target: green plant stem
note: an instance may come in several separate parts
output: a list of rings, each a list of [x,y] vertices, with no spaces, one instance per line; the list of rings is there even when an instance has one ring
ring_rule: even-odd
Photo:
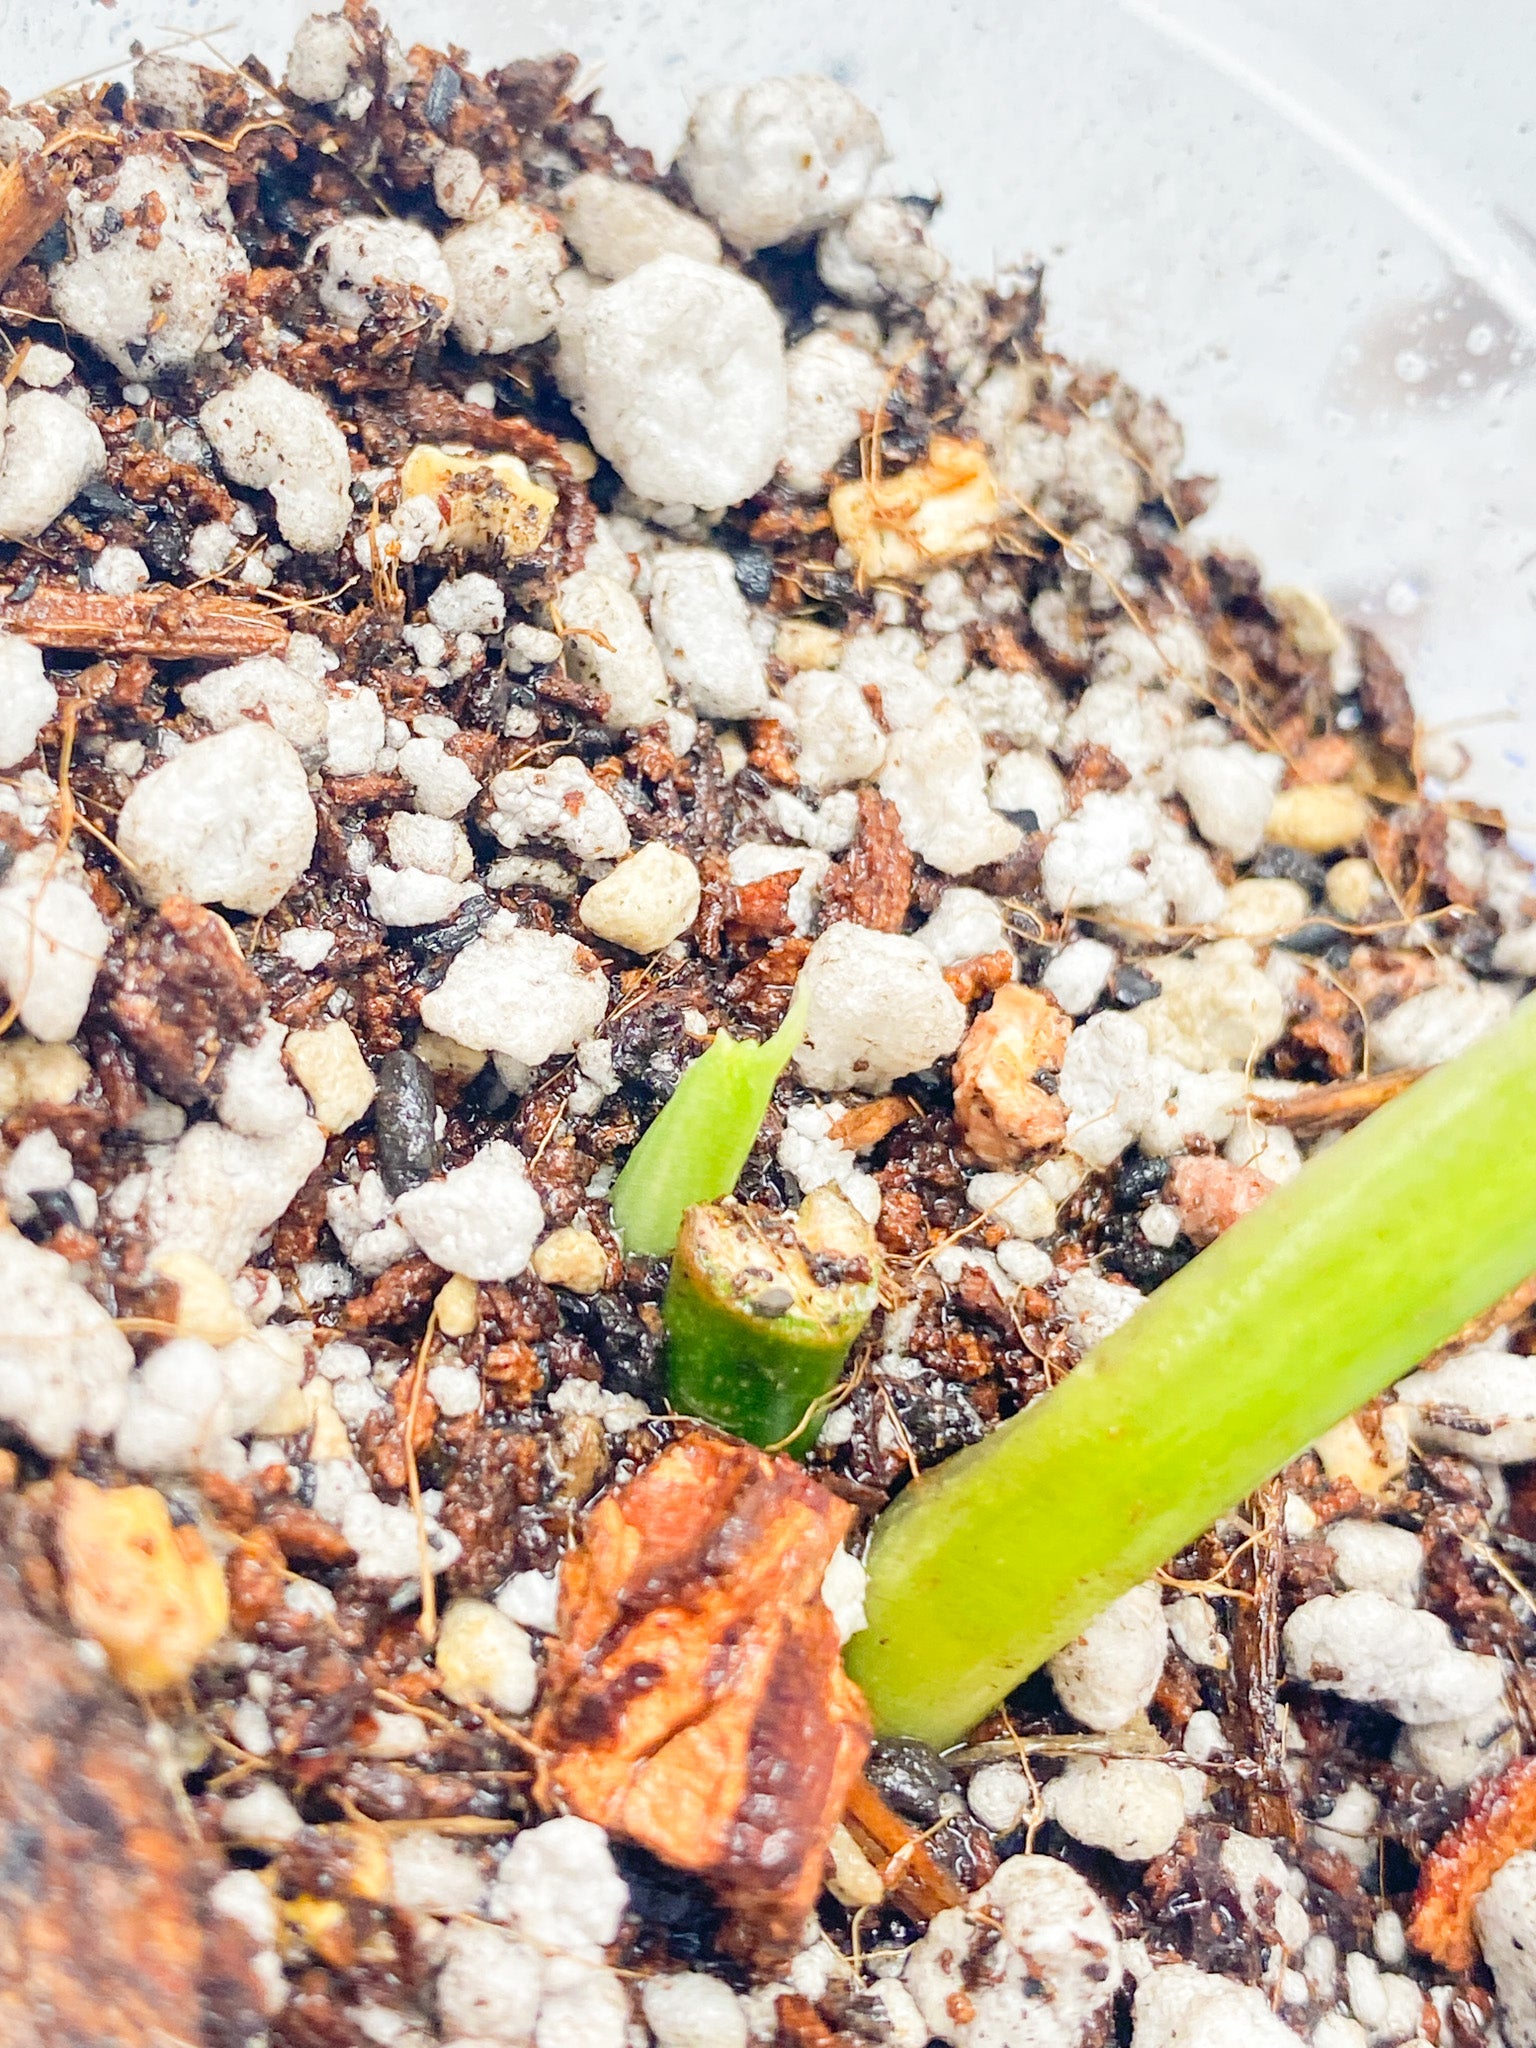
[[[851,1640],[847,1660],[883,1731],[953,1743],[1106,1605],[1195,1537],[1334,1423],[1381,1391],[1536,1269],[1536,1001],[1523,1002],[1509,1023],[1421,1081],[1326,1150],[1163,1287],[1055,1389],[986,1439],[911,1485],[878,1522],[869,1559],[868,1630]]]
[[[674,1408],[713,1422],[756,1444],[802,1457],[815,1443],[824,1419],[823,1399],[837,1383],[850,1347],[872,1314],[878,1298],[880,1262],[874,1235],[866,1221],[835,1188],[825,1186],[808,1194],[796,1216],[786,1216],[736,1202],[693,1206],[687,1213],[677,1244],[663,1310],[668,1332],[668,1393]]]
[[[684,1072],[668,1101],[639,1140],[615,1183],[611,1199],[613,1220],[628,1253],[662,1257],[673,1250],[685,1210],[697,1204],[716,1200],[732,1191],[753,1146],[778,1077],[803,1038],[807,999],[800,994],[777,1032],[764,1043],[734,1040],[724,1030]]]

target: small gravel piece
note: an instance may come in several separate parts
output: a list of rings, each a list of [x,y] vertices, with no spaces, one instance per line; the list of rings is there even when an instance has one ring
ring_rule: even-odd
[[[453,1701],[468,1708],[482,1703],[513,1716],[525,1714],[532,1706],[538,1681],[530,1639],[520,1626],[488,1601],[461,1598],[452,1601],[442,1619],[434,1651],[434,1662],[442,1690]]]
[[[701,895],[699,874],[688,856],[656,839],[622,862],[582,897],[578,908],[583,924],[596,936],[643,955],[653,954],[688,930],[697,914]]]
[[[290,1071],[308,1094],[317,1121],[327,1133],[349,1130],[367,1112],[375,1097],[377,1083],[346,1020],[338,1018],[317,1029],[290,1032],[282,1055]]]

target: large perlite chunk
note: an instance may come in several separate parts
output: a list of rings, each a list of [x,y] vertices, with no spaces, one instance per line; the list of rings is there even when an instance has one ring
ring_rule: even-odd
[[[735,246],[747,252],[806,237],[848,215],[865,195],[871,176],[886,153],[879,121],[847,88],[824,76],[800,75],[719,88],[704,95],[696,105],[676,163],[697,203]]]
[[[777,313],[761,288],[734,272],[684,256],[664,255],[609,287],[577,298],[560,320],[557,374],[594,444],[638,495],[662,503],[717,508],[739,503],[768,483],[784,445],[787,405],[784,347]]]
[[[227,731],[193,743],[135,785],[120,814],[117,836],[139,890],[154,904],[173,894],[257,915],[271,909],[307,868],[315,843],[316,815],[303,766],[290,743],[269,727],[245,720]]]

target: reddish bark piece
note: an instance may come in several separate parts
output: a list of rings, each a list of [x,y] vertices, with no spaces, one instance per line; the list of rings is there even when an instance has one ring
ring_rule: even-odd
[[[865,1703],[843,1674],[836,1627],[819,1594],[822,1574],[853,1520],[853,1511],[789,1460],[699,1433],[679,1441],[591,1512],[581,1548],[567,1556],[562,1573],[560,1631],[550,1644],[544,1704],[533,1734],[546,1756],[539,1781],[542,1801],[583,1815],[678,1867],[701,1873],[739,1918],[744,1944],[768,1952],[793,1945],[821,1888],[826,1851],[870,1744]]]

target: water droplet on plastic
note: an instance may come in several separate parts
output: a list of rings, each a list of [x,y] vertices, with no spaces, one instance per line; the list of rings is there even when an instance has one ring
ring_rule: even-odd
[[[1495,336],[1493,329],[1488,323],[1480,322],[1470,328],[1466,336],[1465,345],[1467,353],[1475,357],[1486,356],[1494,346]]]
[[[1396,617],[1405,618],[1417,611],[1423,597],[1418,585],[1411,578],[1401,577],[1394,580],[1386,589],[1383,600],[1386,611]]]
[[[1429,373],[1430,365],[1426,357],[1418,350],[1406,349],[1399,352],[1394,360],[1395,373],[1404,384],[1413,385],[1423,382]]]

